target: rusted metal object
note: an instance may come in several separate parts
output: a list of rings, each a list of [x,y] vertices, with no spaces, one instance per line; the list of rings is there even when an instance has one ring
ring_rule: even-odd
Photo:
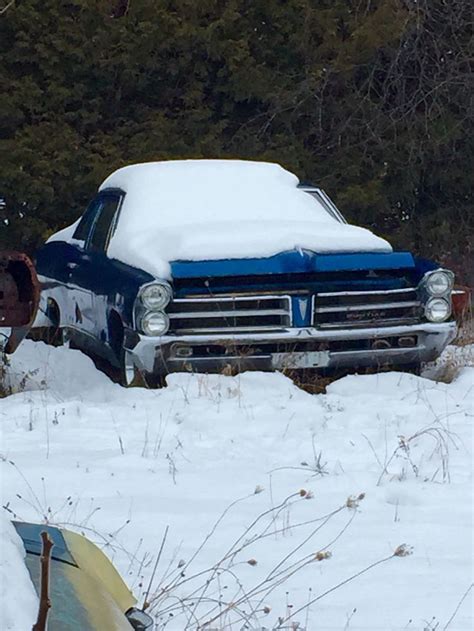
[[[39,282],[32,262],[27,255],[12,251],[0,252],[0,327],[11,328],[11,332],[4,348],[5,353],[13,353],[28,332],[35,318],[39,302],[40,288]]]
[[[452,293],[452,300],[453,314],[458,322],[460,324],[461,324],[472,317],[472,292],[470,288],[466,286],[455,286],[455,287]]]

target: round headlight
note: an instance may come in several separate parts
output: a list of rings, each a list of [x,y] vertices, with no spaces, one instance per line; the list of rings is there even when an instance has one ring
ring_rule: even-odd
[[[172,295],[171,289],[169,285],[162,283],[151,283],[143,288],[140,293],[140,298],[143,304],[147,309],[154,310],[158,310],[162,309],[170,302]]]
[[[453,275],[449,272],[440,270],[429,273],[425,278],[425,286],[428,293],[434,296],[441,296],[450,292],[453,285]]]
[[[451,311],[451,307],[450,303],[446,300],[441,298],[432,298],[426,303],[425,308],[425,314],[426,318],[432,322],[442,322],[449,318]]]
[[[161,312],[147,312],[142,316],[141,321],[141,328],[146,335],[153,336],[157,336],[164,335],[167,331],[169,327],[169,318],[165,313]]]

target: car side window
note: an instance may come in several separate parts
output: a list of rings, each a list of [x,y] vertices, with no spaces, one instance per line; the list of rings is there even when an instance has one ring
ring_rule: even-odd
[[[87,244],[87,249],[96,252],[101,252],[105,251],[114,221],[121,199],[120,195],[106,195],[101,198],[101,206],[92,228],[92,232]]]
[[[73,235],[73,239],[80,241],[86,241],[88,236],[90,232],[97,214],[101,207],[101,198],[96,198],[90,203],[82,217]]]

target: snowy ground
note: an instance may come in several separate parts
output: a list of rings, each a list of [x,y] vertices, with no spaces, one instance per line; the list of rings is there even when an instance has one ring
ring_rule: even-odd
[[[32,521],[44,520],[83,532],[106,550],[142,603],[165,532],[169,526],[148,599],[157,618],[157,629],[189,630],[224,613],[205,629],[305,629],[309,631],[355,630],[468,631],[473,628],[473,520],[473,431],[474,367],[460,368],[451,384],[399,373],[347,377],[331,384],[326,395],[310,396],[280,374],[247,373],[237,377],[174,375],[164,390],[124,389],[112,383],[78,352],[27,341],[18,349],[6,371],[16,393],[0,400],[2,502],[9,517]],[[304,608],[307,603],[379,560],[378,565]],[[25,626],[9,626],[4,615],[2,628],[26,631]],[[459,361],[470,364],[472,346]],[[5,535],[1,552],[13,544]],[[214,570],[192,579],[195,574],[214,566]],[[440,375],[439,367],[431,369],[430,376]],[[290,620],[279,625],[278,618]]]

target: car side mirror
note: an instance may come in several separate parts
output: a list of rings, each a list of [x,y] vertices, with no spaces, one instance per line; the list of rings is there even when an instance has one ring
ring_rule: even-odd
[[[139,609],[135,608],[131,608],[125,614],[129,622],[135,631],[148,631],[153,628],[154,622],[151,616],[143,611]]]

